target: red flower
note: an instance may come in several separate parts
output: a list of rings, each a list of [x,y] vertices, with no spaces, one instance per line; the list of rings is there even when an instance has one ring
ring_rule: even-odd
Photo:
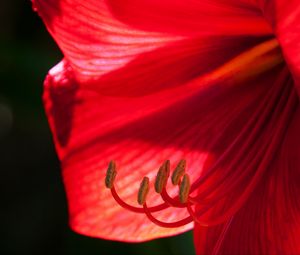
[[[299,236],[300,232],[300,118],[299,114],[300,68],[300,6],[297,0],[149,0],[35,0],[34,5],[65,56],[64,60],[50,71],[45,83],[44,102],[60,160],[69,203],[70,221],[73,230],[86,235],[116,240],[135,242],[176,234],[191,229],[195,221],[195,245],[198,254],[300,254]],[[165,188],[168,165],[169,158],[172,170],[181,159],[187,160],[186,176],[177,176],[180,184],[180,202],[178,198],[178,189],[169,182]],[[155,186],[160,195],[151,190],[146,198],[148,179],[144,179],[143,186],[139,193],[140,207],[136,201],[139,183],[146,174],[153,183],[159,167],[164,162]],[[115,160],[118,170],[116,181],[112,182],[114,162],[110,165],[110,179],[105,180],[111,191],[104,186],[105,173],[109,160]],[[117,202],[135,212],[123,209]]]

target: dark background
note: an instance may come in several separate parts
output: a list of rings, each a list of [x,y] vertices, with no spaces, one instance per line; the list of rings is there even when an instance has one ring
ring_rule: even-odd
[[[85,237],[72,232],[68,227],[67,205],[59,168],[59,163],[54,150],[51,136],[43,109],[41,98],[42,92],[42,84],[47,71],[63,57],[47,32],[38,16],[31,8],[30,0],[0,0],[0,165],[1,169],[0,184],[1,203],[0,218],[0,255],[19,254],[76,254],[91,255],[96,254],[111,255],[127,254],[134,255],[190,255],[194,254],[191,232],[175,237],[161,239],[140,244],[130,244],[107,241]]]

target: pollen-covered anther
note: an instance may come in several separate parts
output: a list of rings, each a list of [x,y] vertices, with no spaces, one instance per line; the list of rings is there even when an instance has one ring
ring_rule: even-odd
[[[116,165],[115,161],[111,160],[113,161],[110,161],[106,174],[105,182],[105,186],[110,189],[113,187],[115,178],[117,173],[116,169]]]
[[[182,176],[184,175],[186,166],[186,160],[180,160],[180,161],[176,167],[172,175],[172,183],[175,185],[179,184],[180,181]]]
[[[180,184],[179,191],[179,198],[181,203],[186,203],[188,199],[191,185],[190,184],[190,179],[188,174],[184,174],[182,181]]]
[[[148,177],[144,177],[140,185],[139,191],[138,192],[138,196],[137,200],[140,205],[144,205],[149,191],[149,179]]]
[[[155,186],[154,184],[155,190],[156,192],[160,194],[165,187],[166,187],[168,178],[170,173],[170,161],[168,160],[166,160],[159,169],[159,170],[156,177],[155,182]]]

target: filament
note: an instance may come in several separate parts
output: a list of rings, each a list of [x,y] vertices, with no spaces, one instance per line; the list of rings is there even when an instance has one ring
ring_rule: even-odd
[[[171,222],[171,223],[161,221],[155,218],[151,213],[148,208],[146,202],[143,206],[144,210],[145,213],[148,218],[157,225],[162,227],[169,228],[175,228],[183,226],[192,222],[193,222],[193,217],[189,216],[181,220],[175,222]]]

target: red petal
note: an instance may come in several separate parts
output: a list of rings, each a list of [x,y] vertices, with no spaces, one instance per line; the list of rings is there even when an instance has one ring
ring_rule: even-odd
[[[146,173],[153,178],[160,164],[169,158],[174,166],[182,157],[188,161],[191,179],[197,179],[207,157],[211,154],[219,154],[234,138],[244,122],[256,108],[256,103],[269,89],[270,74],[254,79],[245,79],[276,66],[280,60],[274,41],[267,42],[247,55],[231,61],[237,54],[263,39],[237,38],[231,35],[265,35],[271,31],[257,10],[247,1],[228,1],[226,5],[221,1],[123,1],[35,0],[35,4],[47,27],[65,54],[65,60],[51,71],[45,83],[45,105],[62,165],[69,203],[71,226],[78,232],[93,236],[126,241],[141,241],[177,233],[190,229],[191,225],[176,229],[165,229],[157,227],[140,215],[126,211],[118,206],[104,186],[104,175],[108,162],[112,159],[116,160],[120,168],[117,180],[117,187],[121,196],[130,203],[135,203],[139,182]],[[167,210],[159,213],[158,217],[166,221],[174,221],[186,216],[184,211]],[[220,147],[213,146],[220,141],[220,132],[230,127]],[[149,204],[157,204],[157,196],[150,194]]]
[[[298,0],[292,0],[288,1],[282,0],[274,0],[270,1],[260,0],[262,8],[264,12],[266,17],[272,25],[277,38],[282,48],[285,59],[292,73],[300,94],[300,5]]]
[[[237,34],[266,34],[269,30],[262,18],[261,14],[252,1],[246,0],[239,1],[231,0],[228,1],[220,0],[197,1],[193,0],[166,0],[162,1],[156,0],[108,0],[107,3],[114,16],[126,24],[139,29],[150,31],[168,32],[174,34],[183,34],[192,35],[196,33],[215,34],[224,34],[228,35]]]
[[[276,116],[269,120],[269,124],[273,125],[272,137],[276,137],[273,133],[282,126],[283,130],[278,141],[280,146],[274,147],[274,152],[264,168],[264,176],[255,184],[257,185],[244,205],[232,218],[228,218],[227,223],[213,227],[204,227],[199,224],[195,224],[195,237],[194,237],[197,254],[293,254],[300,254],[300,247],[298,238],[300,233],[300,205],[299,201],[300,189],[300,156],[299,158],[300,144],[299,132],[300,128],[300,118],[299,99],[296,95],[294,87],[292,89],[289,98],[294,101],[292,106],[287,98],[282,94],[281,98],[285,100],[286,105],[283,111],[277,112]],[[211,212],[210,217],[222,214],[224,209],[236,203],[236,199],[245,189],[253,176],[249,176],[247,180],[239,183],[240,188],[235,188],[233,193],[220,202],[218,201],[219,208]],[[252,142],[251,146],[255,149],[266,145],[265,141],[267,125],[260,126],[260,138]],[[241,166],[250,153],[245,151],[239,163]],[[291,81],[282,82],[282,88],[291,87]],[[218,190],[219,194],[213,194],[218,196],[225,194],[225,190]],[[261,161],[253,168],[254,172],[260,167]],[[286,114],[288,118],[283,122],[282,117]],[[229,169],[231,174],[239,169]],[[247,165],[253,164],[251,160],[248,160]],[[242,175],[246,168],[238,172]],[[225,168],[221,171],[229,172]],[[275,125],[276,118],[279,122]],[[289,104],[291,109],[286,108]],[[271,142],[268,146],[272,147]],[[230,182],[227,186],[231,186]]]
[[[237,4],[233,1],[225,4],[221,0],[198,1],[194,0],[182,1],[135,0],[117,1],[91,0],[87,1],[73,0],[34,0],[35,6],[50,32],[55,39],[74,70],[76,78],[81,80],[90,79],[123,67],[141,53],[152,51],[191,36],[216,35],[261,35],[270,34],[271,30],[258,10],[254,8],[252,4],[242,1]]]
[[[129,241],[141,241],[163,236],[172,235],[190,229],[191,225],[175,229],[165,229],[156,226],[143,215],[136,215],[118,206],[104,185],[104,176],[109,160],[114,159],[118,164],[117,189],[121,196],[131,204],[135,204],[139,183],[144,175],[148,175],[152,181],[159,166],[165,159],[170,159],[173,167],[182,158],[186,158],[192,180],[197,179],[207,156],[211,153],[212,146],[220,137],[220,131],[230,126],[235,126],[234,130],[228,134],[228,141],[223,139],[222,148],[226,145],[239,129],[244,120],[248,118],[256,106],[256,102],[269,88],[264,79],[273,79],[268,76],[255,79],[247,76],[251,67],[251,75],[277,64],[278,52],[273,50],[277,43],[269,41],[249,50],[237,58],[230,61],[223,59],[226,63],[217,68],[211,63],[212,71],[192,80],[189,73],[185,73],[187,77],[180,71],[164,75],[166,90],[154,84],[161,77],[160,70],[164,70],[165,62],[159,64],[151,59],[141,56],[151,73],[145,72],[141,79],[139,72],[134,72],[135,66],[126,68],[130,79],[126,79],[122,76],[112,76],[118,89],[107,92],[106,87],[101,83],[78,83],[73,75],[72,69],[67,62],[63,62],[51,71],[45,83],[45,106],[56,142],[57,149],[62,162],[64,180],[68,196],[71,224],[76,231],[90,236]],[[186,211],[166,210],[157,214],[159,218],[168,222],[178,220],[186,216]],[[124,91],[119,85],[138,78],[144,84],[153,85],[154,91],[143,85],[146,94],[135,85],[131,94],[128,86]],[[224,50],[228,51],[225,38],[215,38],[217,47],[208,50],[212,53]],[[201,69],[206,63],[207,52],[194,52],[202,61]],[[157,204],[158,196],[150,192],[149,205]],[[180,84],[174,84],[173,75],[184,78]],[[178,66],[175,56],[165,64]],[[236,49],[232,49],[224,58],[233,57],[236,53]],[[133,96],[136,88],[139,97]],[[266,51],[266,56],[262,56],[262,51]],[[248,81],[243,81],[248,77]]]

